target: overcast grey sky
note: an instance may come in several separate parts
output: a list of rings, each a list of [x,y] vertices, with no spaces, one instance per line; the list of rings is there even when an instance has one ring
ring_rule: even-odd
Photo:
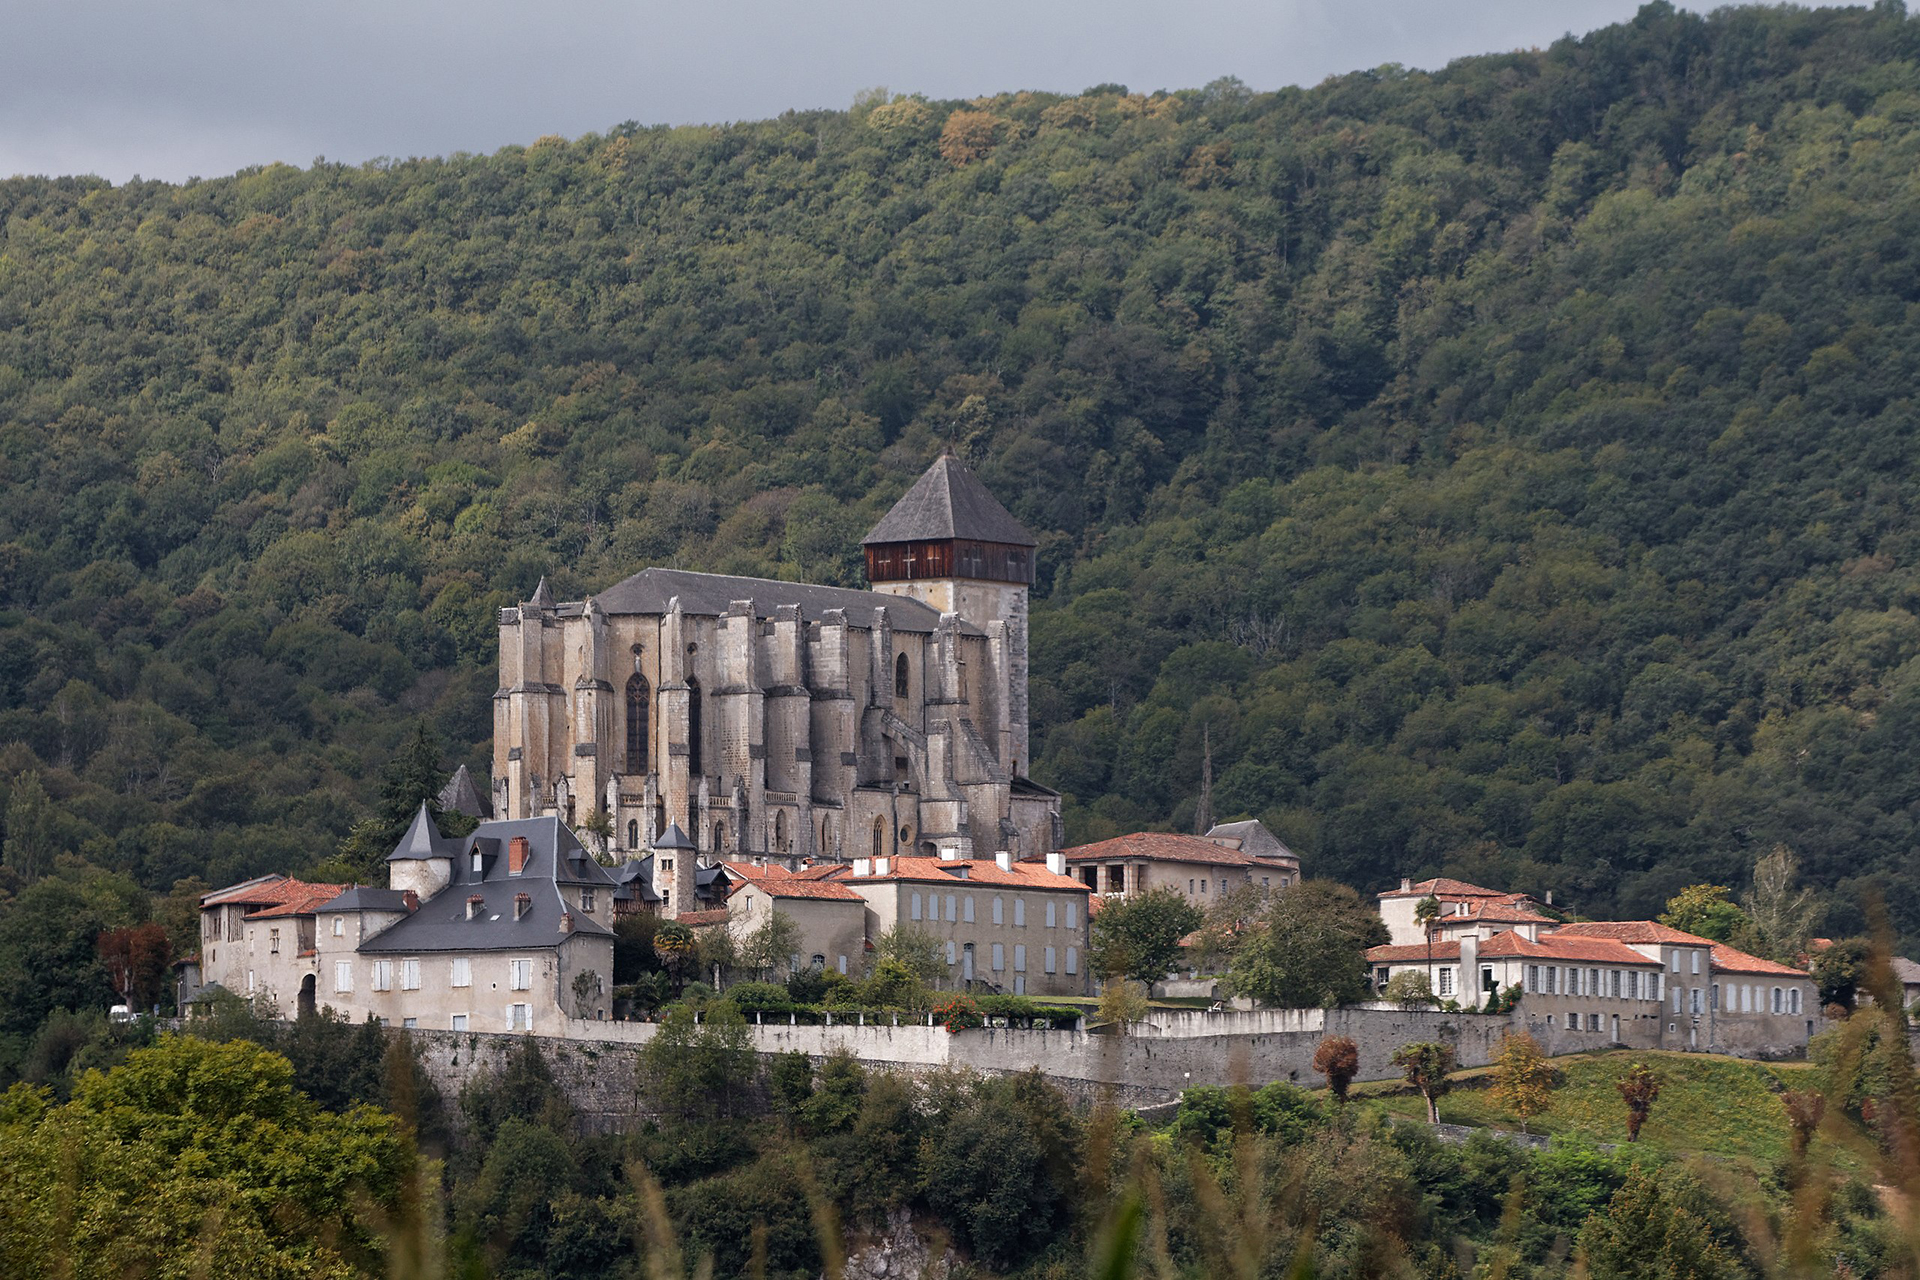
[[[1114,81],[1140,91],[1197,86],[1230,74],[1261,90],[1390,62],[1432,68],[1464,54],[1539,45],[1632,15],[1637,0],[955,0],[937,4],[903,0],[698,0],[673,6],[632,0],[307,0],[0,0],[0,173],[95,173],[109,178],[215,176],[250,164],[485,151],[555,133],[574,137],[630,119],[656,124],[762,118],[790,108],[845,107],[866,86],[955,98],[1016,89],[1070,91]]]

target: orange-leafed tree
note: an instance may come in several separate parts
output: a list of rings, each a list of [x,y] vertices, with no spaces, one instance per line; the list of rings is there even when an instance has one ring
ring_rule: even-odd
[[[1317,1046],[1312,1064],[1314,1069],[1326,1078],[1329,1088],[1336,1100],[1344,1102],[1347,1097],[1348,1088],[1359,1069],[1358,1047],[1352,1039],[1342,1036],[1323,1038]]]
[[[942,157],[957,167],[983,160],[991,154],[999,139],[1001,129],[1007,122],[986,112],[956,109],[947,119],[941,133],[939,147]]]

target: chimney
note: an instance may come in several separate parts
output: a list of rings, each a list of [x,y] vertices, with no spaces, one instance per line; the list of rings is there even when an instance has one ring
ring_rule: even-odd
[[[572,913],[568,911],[563,911],[560,920],[559,931],[564,934],[570,934],[574,928],[574,918]]]
[[[957,847],[940,847],[938,856],[941,861],[954,861],[959,859],[960,854]]]
[[[403,899],[406,910],[411,914],[419,909],[419,899],[416,891],[410,889],[403,891]]]
[[[1064,876],[1067,872],[1066,861],[1064,852],[1055,851],[1046,854],[1046,864],[1048,871],[1054,874]]]
[[[531,903],[530,895],[523,893],[515,894],[514,903],[514,917],[516,921],[523,917],[530,911]]]
[[[519,875],[523,873],[529,857],[529,840],[523,836],[515,836],[509,840],[509,875]]]
[[[1551,890],[1546,890],[1544,904],[1548,906],[1553,906],[1553,893]]]
[[[874,875],[885,876],[890,874],[892,859],[888,857],[874,859]]]
[[[1465,931],[1459,939],[1459,980],[1457,984],[1458,998],[1463,1005],[1477,1007],[1485,1003],[1485,993],[1481,990],[1477,952],[1479,938],[1470,931]]]
[[[471,920],[476,919],[484,912],[485,900],[482,895],[475,894],[467,897],[466,919]]]
[[[1410,877],[1402,877],[1400,884],[1400,892],[1404,893],[1412,891],[1412,882]]]
[[[865,877],[872,874],[872,860],[866,857],[854,858],[852,865],[853,875],[857,877]]]
[[[1004,872],[1010,872],[1012,865],[1012,855],[1010,851],[1001,850],[996,852],[994,856],[995,862],[999,869]]]

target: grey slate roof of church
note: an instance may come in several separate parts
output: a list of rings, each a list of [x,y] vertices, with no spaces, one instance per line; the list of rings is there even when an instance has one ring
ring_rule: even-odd
[[[593,597],[601,610],[613,615],[666,614],[670,603],[677,596],[683,613],[719,617],[736,601],[752,599],[757,616],[770,618],[776,605],[797,605],[804,620],[817,622],[827,610],[842,609],[850,626],[872,629],[875,609],[885,607],[892,630],[932,634],[940,618],[938,610],[910,598],[871,591],[655,567],[638,572]],[[960,631],[970,635],[983,634],[976,628],[962,621]]]
[[[1207,837],[1235,838],[1241,841],[1240,851],[1256,857],[1297,859],[1297,855],[1257,819],[1252,819],[1214,825],[1206,834]]]
[[[1038,545],[1032,536],[964,465],[950,454],[942,454],[863,539],[862,545],[948,539],[964,539],[1030,547]]]
[[[420,909],[360,944],[359,953],[379,953],[541,949],[555,947],[575,935],[611,936],[611,930],[581,912],[573,912],[573,934],[560,932],[561,915],[570,910],[558,889],[563,884],[613,889],[614,879],[592,859],[557,817],[484,822],[470,837],[449,843],[457,846],[450,885],[420,905]],[[528,859],[520,875],[509,874],[508,842],[518,835],[529,839]],[[478,894],[485,904],[476,918],[467,918],[467,899]],[[529,896],[529,911],[514,919],[514,899],[523,892]],[[483,855],[480,872],[473,871],[471,853]]]
[[[477,819],[486,819],[492,816],[491,807],[473,779],[466,765],[461,764],[437,797],[439,807],[442,812],[458,812]]]

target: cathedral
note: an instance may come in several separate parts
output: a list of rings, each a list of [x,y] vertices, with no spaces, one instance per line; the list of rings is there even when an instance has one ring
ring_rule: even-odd
[[[676,825],[674,845],[694,844],[694,856],[655,856],[655,888],[668,915],[694,910],[697,868],[726,859],[820,862],[903,855],[1021,859],[1054,852],[1062,842],[1058,795],[1028,780],[1028,602],[1034,575],[1035,540],[966,467],[943,454],[862,540],[870,591],[656,568],[644,570],[581,602],[556,602],[543,579],[531,600],[499,614],[500,686],[494,697],[493,814],[503,820],[556,816],[572,827],[602,807],[613,821],[612,851],[638,857]]]

